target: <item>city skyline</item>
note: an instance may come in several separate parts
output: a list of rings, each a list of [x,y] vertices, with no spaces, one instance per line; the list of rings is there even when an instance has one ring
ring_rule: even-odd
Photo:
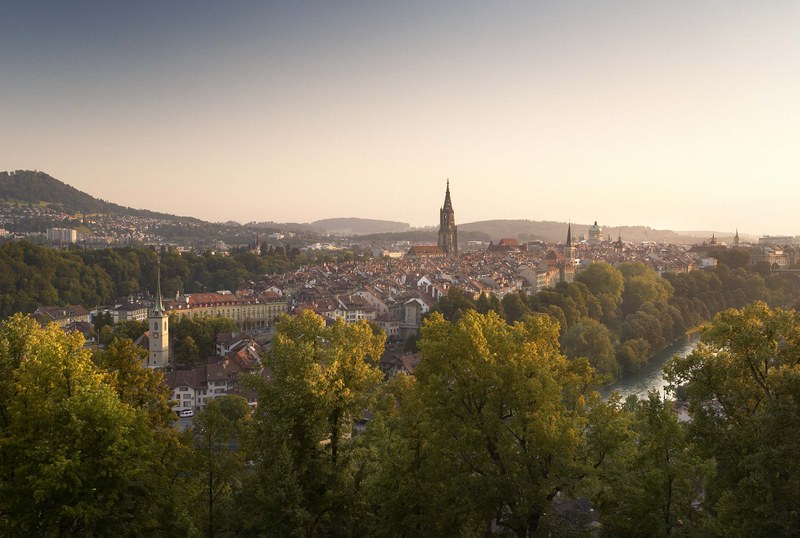
[[[496,219],[598,221],[608,226],[641,225],[674,230],[738,230],[753,234],[799,234],[792,209],[800,200],[800,160],[795,155],[800,136],[800,76],[793,67],[800,59],[800,6],[789,2],[766,5],[717,1],[698,6],[574,3],[543,5],[512,2],[490,6],[478,2],[378,4],[334,3],[243,3],[232,8],[211,3],[185,3],[108,6],[77,2],[62,6],[12,1],[0,7],[0,118],[6,127],[0,137],[0,169],[38,169],[87,193],[120,204],[211,220],[305,222],[334,217],[380,218],[424,226],[436,225],[436,212],[423,201],[438,199],[449,177],[459,223]]]

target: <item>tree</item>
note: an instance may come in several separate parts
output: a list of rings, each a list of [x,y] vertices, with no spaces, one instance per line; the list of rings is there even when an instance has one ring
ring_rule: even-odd
[[[576,281],[584,284],[592,295],[596,297],[601,307],[601,320],[608,324],[617,317],[617,309],[622,297],[624,280],[621,272],[605,262],[593,262],[576,277]]]
[[[672,387],[684,384],[692,418],[690,433],[698,454],[716,460],[715,475],[706,488],[706,501],[703,505],[717,520],[720,526],[737,535],[784,536],[794,535],[800,523],[800,516],[796,508],[800,502],[800,456],[796,448],[800,442],[800,408],[797,396],[800,392],[800,320],[797,313],[780,309],[771,310],[765,303],[757,302],[738,310],[727,310],[717,315],[711,325],[701,333],[701,342],[693,353],[684,358],[676,358],[667,366],[667,375]]]
[[[94,321],[94,329],[97,335],[104,327],[109,326],[113,328],[114,323],[113,320],[113,315],[109,312],[103,312],[97,314]]]
[[[493,522],[521,537],[542,531],[553,501],[559,493],[575,493],[582,479],[593,472],[615,445],[605,433],[614,428],[615,412],[607,408],[590,389],[594,383],[592,370],[585,359],[568,360],[558,352],[558,327],[545,315],[528,316],[524,323],[505,324],[494,312],[484,316],[470,310],[455,324],[450,324],[439,314],[432,315],[423,326],[420,346],[423,359],[415,372],[416,398],[424,415],[420,421],[424,435],[421,467],[433,473],[425,477],[434,487],[435,495],[430,498],[436,512],[428,514],[451,534],[467,535],[484,533]],[[590,430],[585,427],[591,415],[597,418]]]
[[[703,514],[692,505],[702,497],[703,479],[708,471],[708,463],[691,451],[684,426],[678,421],[676,411],[671,402],[663,401],[657,392],[651,391],[646,400],[630,402],[633,412],[627,450],[618,452],[618,459],[606,469],[603,482],[605,486],[598,494],[597,501],[604,530],[610,536],[665,536],[700,529],[699,521]]]
[[[245,453],[240,447],[242,439],[248,430],[251,419],[251,410],[246,400],[240,396],[226,395],[209,401],[195,419],[193,429],[189,431],[193,447],[187,469],[192,469],[199,509],[194,515],[203,522],[198,526],[206,529],[206,535],[210,538],[222,532],[228,534],[238,526],[234,516],[237,511],[234,497],[241,491],[241,484],[245,467]]]
[[[465,311],[476,308],[475,302],[466,296],[462,290],[452,286],[448,291],[447,295],[441,298],[431,310],[441,312],[445,319],[452,321],[456,321]]]
[[[621,342],[616,352],[617,359],[624,374],[630,374],[638,371],[648,362],[651,348],[647,340],[643,338],[636,338]]]
[[[644,303],[658,301],[667,302],[674,292],[673,288],[667,280],[661,277],[654,271],[640,262],[624,262],[617,267],[624,277],[624,287],[622,295],[622,309],[625,314],[635,313]]]
[[[117,323],[114,327],[113,336],[123,339],[126,338],[130,339],[134,341],[144,334],[147,330],[147,321],[125,320]]]
[[[171,315],[170,320],[170,334],[182,344],[189,344],[186,338],[190,336],[195,346],[188,345],[191,353],[187,353],[187,359],[195,358],[195,347],[196,349],[196,358],[203,358],[214,354],[215,348],[215,339],[218,334],[228,332],[235,332],[237,328],[236,322],[230,318],[206,316],[194,317]]]
[[[606,295],[618,300],[621,296],[624,283],[622,273],[610,265],[604,262],[593,262],[576,277],[576,281],[583,283],[594,296]]]
[[[169,432],[176,416],[172,410],[171,392],[165,382],[163,373],[143,366],[147,362],[148,351],[133,344],[130,339],[114,339],[108,347],[95,353],[92,357],[92,361],[106,375],[106,382],[113,388],[121,401],[146,413],[151,427]]]
[[[596,371],[613,379],[620,376],[620,366],[615,357],[612,335],[606,327],[597,321],[589,318],[584,318],[583,320],[567,329],[561,340],[563,352],[571,359],[582,357],[587,358]]]
[[[115,534],[123,527],[128,534],[155,533],[172,536],[186,521],[167,479],[175,478],[162,463],[164,444],[154,428],[151,410],[132,405],[120,398],[110,376],[94,364],[80,334],[64,332],[53,323],[41,329],[34,320],[17,315],[0,326],[0,482],[0,533],[4,535],[73,535],[94,536]]]
[[[253,380],[259,394],[259,408],[255,416],[254,457],[259,461],[255,480],[280,478],[280,486],[276,491],[264,492],[255,498],[256,510],[269,514],[269,519],[253,521],[249,524],[270,534],[287,535],[294,533],[312,534],[324,528],[345,530],[342,519],[353,516],[341,508],[348,496],[338,495],[347,485],[349,459],[341,451],[351,433],[354,420],[360,419],[383,376],[376,365],[384,350],[385,334],[374,334],[368,323],[346,324],[340,320],[327,327],[324,319],[308,310],[297,316],[281,318],[277,324],[272,349],[265,361],[271,376],[269,381]]]
[[[175,359],[176,363],[185,366],[193,366],[200,361],[200,351],[191,335],[185,335],[177,347],[175,354]]]
[[[530,307],[526,304],[526,300],[521,293],[509,293],[504,296],[501,302],[503,312],[505,313],[505,318],[508,323],[512,323],[523,320],[523,318],[531,313]]]

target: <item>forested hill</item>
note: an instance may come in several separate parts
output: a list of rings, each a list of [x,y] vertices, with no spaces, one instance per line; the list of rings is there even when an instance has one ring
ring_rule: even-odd
[[[134,209],[98,199],[56,179],[43,172],[35,171],[18,170],[10,172],[0,172],[0,201],[37,204],[42,202],[59,206],[66,212],[92,214],[98,213],[142,216],[160,218],[188,220],[202,222],[190,217],[180,217],[144,210]]]

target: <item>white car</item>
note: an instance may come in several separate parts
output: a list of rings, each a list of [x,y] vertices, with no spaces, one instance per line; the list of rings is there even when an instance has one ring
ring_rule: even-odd
[[[185,409],[187,410],[183,410],[179,413],[181,418],[193,417],[194,415],[194,411],[190,409]]]

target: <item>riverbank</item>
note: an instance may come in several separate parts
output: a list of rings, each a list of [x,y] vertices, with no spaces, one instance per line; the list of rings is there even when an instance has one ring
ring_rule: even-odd
[[[650,390],[655,389],[662,394],[667,384],[663,377],[663,366],[674,356],[686,356],[694,350],[699,340],[699,331],[702,326],[698,326],[674,343],[650,358],[646,366],[639,371],[602,387],[599,392],[603,398],[608,398],[615,392],[619,393],[623,400],[630,395],[635,395],[640,398],[645,397]]]

